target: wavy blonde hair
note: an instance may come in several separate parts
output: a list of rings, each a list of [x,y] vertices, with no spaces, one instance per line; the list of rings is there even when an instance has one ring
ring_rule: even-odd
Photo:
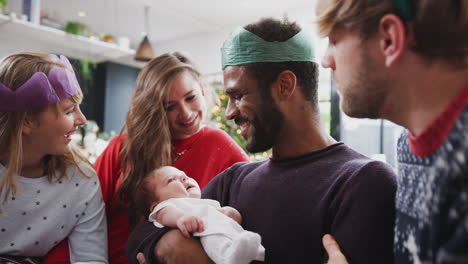
[[[18,191],[17,176],[21,175],[23,154],[22,135],[22,126],[27,116],[36,116],[44,111],[47,107],[47,105],[41,107],[24,111],[0,111],[0,149],[1,151],[0,158],[5,164],[6,171],[0,181],[0,193],[4,191],[2,199],[4,204],[7,199],[9,194],[15,195]],[[55,66],[66,68],[62,64],[55,62],[48,54],[40,53],[24,53],[11,54],[0,61],[0,82],[14,91],[31,78],[34,73],[39,72],[43,72],[47,75],[52,67]],[[46,155],[41,162],[49,182],[56,182],[63,178],[69,165],[76,166],[83,175],[88,176],[77,166],[80,161],[87,161],[76,149],[71,146],[70,152],[63,155]],[[75,103],[81,103],[83,96],[81,91],[69,98]],[[58,102],[54,104],[58,112],[59,102]]]
[[[414,34],[414,43],[411,49],[429,58],[439,58],[451,61],[464,63],[468,58],[468,1],[464,0],[405,0],[413,7],[414,17],[409,21],[404,21],[406,25],[410,26]],[[395,0],[318,0],[316,9],[317,21],[321,35],[326,36],[335,28],[344,28],[360,35],[361,38],[365,40],[374,34],[377,30],[380,20],[384,15],[389,13],[398,14],[397,8],[394,4]]]
[[[164,105],[164,101],[175,77],[182,72],[189,72],[196,80],[201,82],[201,75],[190,60],[179,52],[163,54],[153,59],[142,69],[137,78],[134,92],[123,130],[128,133],[120,153],[120,158],[123,169],[122,182],[118,190],[120,199],[127,204],[130,218],[130,225],[134,227],[144,216],[140,213],[142,209],[133,196],[139,189],[145,176],[155,169],[161,166],[167,166],[172,164],[171,153],[171,135]]]

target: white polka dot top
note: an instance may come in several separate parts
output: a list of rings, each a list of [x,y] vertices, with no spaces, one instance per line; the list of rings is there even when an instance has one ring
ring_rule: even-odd
[[[19,177],[19,191],[14,195],[9,194],[7,202],[1,205],[4,215],[0,216],[0,254],[23,256],[43,256],[57,244],[68,236],[69,241],[71,262],[108,263],[107,252],[107,229],[104,204],[98,179],[94,170],[91,166],[81,162],[80,167],[90,178],[83,176],[76,167],[70,166],[67,170],[65,178],[55,183],[49,183],[46,177],[36,178]],[[0,179],[4,176],[5,168],[0,163]]]

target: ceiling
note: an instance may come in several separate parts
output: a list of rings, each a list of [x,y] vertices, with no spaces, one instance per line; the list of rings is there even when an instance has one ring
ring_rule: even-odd
[[[144,29],[144,7],[149,5],[149,35],[151,42],[155,43],[179,39],[197,34],[206,33],[227,32],[231,31],[237,26],[241,26],[267,16],[273,16],[280,17],[286,14],[290,19],[308,23],[312,22],[314,11],[314,0],[240,0],[234,1],[218,0],[92,0],[41,0],[41,14],[61,23],[71,20],[88,24],[93,32],[99,33],[110,33],[117,38],[123,36],[130,37],[131,48],[136,48],[141,40]],[[21,13],[23,0],[10,0],[6,10]],[[78,12],[84,12],[87,16],[79,17]]]

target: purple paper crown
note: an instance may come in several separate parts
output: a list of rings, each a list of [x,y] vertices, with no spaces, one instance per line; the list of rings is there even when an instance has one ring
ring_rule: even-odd
[[[54,103],[64,100],[77,93],[80,89],[76,76],[70,63],[66,57],[61,54],[59,58],[53,54],[54,60],[66,67],[53,66],[49,72],[48,76],[42,72],[37,72],[33,74],[31,78],[14,91],[0,82],[0,111],[15,111],[26,110]]]

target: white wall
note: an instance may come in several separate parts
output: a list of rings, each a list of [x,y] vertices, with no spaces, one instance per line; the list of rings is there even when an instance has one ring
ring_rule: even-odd
[[[203,74],[211,74],[221,72],[221,55],[220,50],[224,42],[235,28],[234,26],[233,28],[223,32],[221,31],[214,33],[201,33],[190,36],[185,36],[184,38],[162,42],[152,43],[156,55],[159,55],[163,53],[177,51],[186,52],[195,62]],[[323,41],[317,36],[316,29],[311,24],[304,21],[298,21],[304,30],[311,30],[314,38],[315,51],[315,55],[318,63],[320,60],[322,51],[318,47],[318,43]]]
[[[385,161],[395,167],[397,162],[396,149],[397,141],[403,129],[403,128],[389,121],[383,121],[382,142],[382,150],[380,145],[381,135],[381,120],[369,119],[361,119],[351,118],[342,113],[341,126],[341,141],[345,143],[357,151],[369,157],[376,158],[378,155],[380,160],[382,157],[377,154],[384,154]]]
[[[221,72],[221,55],[220,50],[225,40],[229,36],[229,32],[221,32],[217,33],[205,33],[184,37],[183,39],[179,39],[163,42],[154,43],[153,45],[156,55],[159,55],[163,53],[170,52],[180,51],[188,54],[190,58],[192,58],[197,65],[200,71],[204,74],[209,74]]]

